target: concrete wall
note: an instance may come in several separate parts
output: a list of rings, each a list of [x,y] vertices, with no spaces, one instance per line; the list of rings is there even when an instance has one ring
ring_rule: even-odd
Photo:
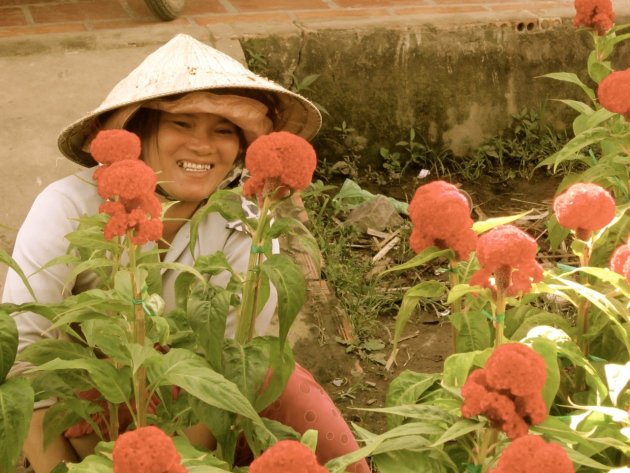
[[[590,35],[576,30],[567,19],[464,25],[412,25],[342,30],[319,30],[292,36],[270,36],[243,40],[244,49],[266,58],[267,65],[257,66],[272,78],[286,85],[291,84],[291,73],[300,78],[316,73],[321,75],[306,95],[324,106],[329,112],[321,135],[325,137],[344,121],[367,140],[367,148],[362,155],[367,161],[378,155],[379,146],[392,148],[395,143],[407,137],[410,128],[414,127],[428,143],[437,148],[446,147],[460,157],[486,140],[500,133],[510,123],[510,116],[526,107],[543,113],[548,123],[557,128],[564,128],[574,115],[567,106],[551,100],[557,98],[586,98],[575,86],[536,76],[559,71],[575,72],[592,86],[585,74],[586,61],[591,45]],[[614,61],[618,68],[626,68],[630,55],[627,47],[615,53]],[[320,147],[326,148],[325,140],[320,140]]]

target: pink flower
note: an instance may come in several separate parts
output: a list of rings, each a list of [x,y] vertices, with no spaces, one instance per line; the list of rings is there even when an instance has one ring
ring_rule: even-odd
[[[526,233],[512,225],[503,225],[494,228],[480,236],[477,245],[476,252],[481,268],[473,274],[470,281],[471,285],[480,285],[484,287],[500,289],[506,291],[508,295],[515,295],[521,292],[529,292],[531,288],[531,283],[541,281],[543,272],[542,268],[536,260],[537,245],[535,240]],[[490,283],[489,278],[495,274],[495,287]]]
[[[529,426],[542,422],[547,417],[547,408],[541,393],[547,377],[546,366],[543,358],[527,346],[517,343],[512,343],[499,346],[488,359],[484,368],[473,371],[468,377],[462,388],[463,404],[461,410],[463,416],[468,418],[480,414],[488,418],[493,425],[502,430],[512,439],[527,435]]]
[[[181,465],[180,457],[171,438],[158,428],[154,426],[149,426],[121,434],[115,442],[112,454],[113,458],[113,473],[187,473],[186,468]]]
[[[573,24],[577,27],[581,26],[590,27],[596,30],[598,35],[603,35],[613,27],[616,16],[613,9],[611,0],[575,0],[576,15],[573,20]]]
[[[315,151],[308,141],[294,134],[287,132],[274,132],[261,136],[253,141],[247,149],[245,163],[250,175],[244,186],[244,195],[250,197],[255,194],[261,198],[268,195],[274,194],[279,187],[285,187],[291,190],[296,191],[306,188],[310,184],[317,162]]]
[[[435,181],[419,187],[416,191],[409,206],[409,215],[413,225],[410,241],[411,249],[417,253],[432,245],[441,248],[453,248],[459,260],[466,260],[475,248],[477,241],[477,236],[472,229],[473,220],[470,216],[470,208],[468,200],[457,187],[444,181]]]
[[[606,76],[601,82],[598,87],[597,93],[600,104],[609,111],[623,115],[626,120],[630,120],[630,69],[613,72]]]
[[[135,160],[139,158],[141,150],[141,143],[138,136],[125,130],[118,129],[100,131],[90,144],[90,152],[96,161],[102,164],[108,165],[121,160]]]
[[[615,272],[624,276],[629,283],[630,281],[630,262],[629,258],[630,254],[630,243],[626,241],[626,243],[618,247],[613,253],[611,257],[610,264],[610,269]]]
[[[574,473],[574,468],[572,463],[565,452],[559,444],[555,443],[546,443],[541,437],[533,435],[526,435],[512,441],[503,451],[498,461],[497,467],[491,470],[490,473]]]
[[[329,473],[326,468],[318,464],[315,454],[306,446],[297,441],[289,440],[282,440],[273,445],[251,463],[249,470],[250,473]]]
[[[553,209],[559,224],[566,228],[574,230],[580,239],[585,240],[589,238],[592,231],[601,229],[610,223],[615,215],[616,209],[615,202],[609,192],[599,185],[591,183],[578,183],[569,187],[554,200]]]

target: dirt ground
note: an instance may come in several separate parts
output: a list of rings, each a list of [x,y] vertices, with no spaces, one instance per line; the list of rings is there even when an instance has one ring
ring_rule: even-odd
[[[444,360],[452,353],[452,329],[446,317],[439,316],[435,311],[416,311],[405,328],[396,363],[388,372],[382,364],[370,360],[355,351],[348,353],[348,346],[338,342],[344,316],[334,293],[334,288],[326,287],[326,282],[311,282],[308,302],[304,309],[313,324],[312,337],[308,340],[300,340],[294,347],[295,359],[309,369],[331,396],[347,419],[375,433],[386,431],[385,415],[362,410],[366,408],[384,407],[389,382],[405,370],[424,372],[441,372]],[[542,176],[530,180],[516,179],[502,184],[483,179],[473,183],[465,183],[460,187],[469,194],[473,203],[473,219],[477,220],[516,213],[533,209],[531,220],[520,221],[518,225],[537,239],[544,230],[544,221],[559,182],[556,177]],[[391,340],[394,332],[395,314],[385,314],[379,318],[381,328],[373,334],[375,339],[382,341],[384,347],[380,352],[386,359],[392,350]],[[399,193],[411,195],[408,190],[399,189]]]

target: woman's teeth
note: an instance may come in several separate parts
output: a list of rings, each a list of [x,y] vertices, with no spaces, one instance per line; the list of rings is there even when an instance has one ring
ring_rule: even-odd
[[[201,164],[183,161],[178,161],[177,164],[179,167],[187,171],[198,172],[202,172],[211,170],[213,166],[212,164]]]

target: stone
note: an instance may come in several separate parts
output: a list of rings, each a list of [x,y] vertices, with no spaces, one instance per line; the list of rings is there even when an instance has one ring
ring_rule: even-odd
[[[397,228],[402,225],[404,221],[388,198],[382,195],[378,195],[373,198],[353,209],[345,220],[344,225],[351,226],[362,232],[366,232],[368,228],[379,231],[384,231]]]

